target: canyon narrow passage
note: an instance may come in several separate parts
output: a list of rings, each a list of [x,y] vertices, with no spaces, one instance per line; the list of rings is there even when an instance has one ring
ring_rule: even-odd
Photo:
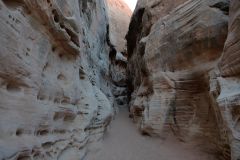
[[[0,160],[240,160],[240,0],[0,0]]]
[[[155,138],[141,135],[132,121],[128,116],[128,112],[127,109],[120,109],[120,110],[115,119],[111,124],[107,132],[104,137],[103,142],[96,147],[96,145],[94,151],[91,151],[88,155],[87,160],[214,160],[213,156],[202,152],[194,150],[189,144],[187,145],[172,137],[171,135],[166,139]]]

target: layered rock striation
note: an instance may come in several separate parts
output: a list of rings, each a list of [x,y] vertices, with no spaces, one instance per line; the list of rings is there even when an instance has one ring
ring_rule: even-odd
[[[0,0],[0,31],[1,35],[0,40],[0,113],[0,159],[10,160],[45,159],[56,159],[60,160],[73,159],[83,159],[87,152],[87,145],[99,139],[103,134],[111,120],[113,113],[114,93],[112,91],[114,87],[112,76],[119,80],[118,75],[113,76],[111,69],[113,67],[110,57],[114,56],[114,63],[117,62],[117,55],[111,55],[112,46],[109,35],[109,24],[107,12],[108,9],[104,1],[84,0],[76,0],[72,1],[62,0]],[[118,72],[117,68],[114,72]]]
[[[239,1],[231,1],[230,14],[229,13],[229,0],[220,0],[206,1],[202,0],[162,1],[149,1],[139,0],[131,20],[128,33],[126,37],[128,42],[128,65],[127,69],[130,104],[130,109],[131,115],[139,127],[143,134],[153,135],[165,137],[171,133],[182,141],[193,144],[201,149],[217,155],[217,159],[230,159],[230,157],[235,160],[239,158],[239,140],[238,123],[239,119],[238,106],[238,95],[239,85],[238,78],[239,70],[238,66],[239,40]]]
[[[229,18],[228,35],[227,40],[226,40],[222,56],[218,65],[220,71],[217,80],[218,91],[217,104],[220,109],[224,124],[226,124],[227,128],[227,134],[229,138],[229,142],[231,147],[231,155],[233,160],[240,159],[240,100],[240,78],[239,80],[240,71],[239,65],[240,59],[239,60],[240,51],[240,2],[236,0],[231,1]]]

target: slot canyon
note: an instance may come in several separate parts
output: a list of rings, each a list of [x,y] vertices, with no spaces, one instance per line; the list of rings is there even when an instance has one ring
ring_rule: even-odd
[[[0,143],[0,160],[240,160],[240,0],[137,0],[136,8],[132,11],[126,2],[131,0],[0,0]]]

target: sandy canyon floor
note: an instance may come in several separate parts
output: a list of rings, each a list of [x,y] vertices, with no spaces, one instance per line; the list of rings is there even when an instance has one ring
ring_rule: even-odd
[[[137,129],[136,126],[128,116],[128,112],[127,109],[120,109],[120,111],[116,117],[113,121],[101,144],[95,145],[93,150],[90,152],[86,158],[86,160],[215,160],[213,156],[200,151],[195,150],[192,146],[186,144],[178,141],[170,136],[164,140],[157,138],[150,137],[141,135]]]

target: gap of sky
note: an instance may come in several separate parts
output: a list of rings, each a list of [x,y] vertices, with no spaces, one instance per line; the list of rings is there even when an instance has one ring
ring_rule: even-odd
[[[137,0],[124,0],[126,4],[128,4],[129,7],[133,12],[136,6]]]

